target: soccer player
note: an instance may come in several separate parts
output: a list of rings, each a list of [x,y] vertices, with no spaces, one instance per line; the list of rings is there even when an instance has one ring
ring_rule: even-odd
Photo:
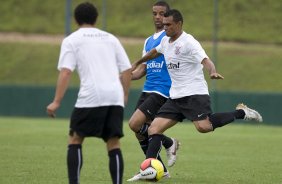
[[[223,79],[223,76],[218,73],[213,63],[209,58],[200,44],[192,35],[188,34],[182,30],[183,20],[181,13],[177,10],[173,9],[164,14],[163,22],[166,35],[158,46],[149,52],[139,60],[132,65],[133,69],[140,64],[157,56],[163,54],[165,58],[168,71],[172,81],[170,92],[170,97],[160,109],[148,130],[150,140],[146,158],[156,158],[162,145],[161,142],[163,141],[164,137],[163,133],[169,128],[186,118],[187,119],[192,121],[199,132],[204,133],[213,131],[217,128],[221,127],[238,119],[252,120],[262,122],[262,117],[258,112],[242,104],[238,104],[235,111],[220,113],[212,113],[208,88],[204,75],[203,68],[207,70],[211,79]]]
[[[146,63],[142,63],[139,67],[132,72],[132,80],[137,80],[141,78],[146,75],[146,79],[145,81],[143,90],[136,105],[136,109],[129,121],[129,126],[134,132],[145,155],[147,151],[148,147],[148,128],[151,122],[154,118],[156,114],[159,109],[166,101],[169,96],[169,90],[171,85],[171,81],[168,73],[163,55],[160,56],[152,60],[147,61]],[[163,1],[158,1],[153,5],[152,10],[153,18],[155,29],[155,33],[151,36],[146,39],[144,44],[143,55],[144,55],[159,44],[161,40],[165,35],[165,32],[163,28],[163,22],[162,24],[164,13],[170,9],[169,5]],[[167,154],[168,158],[168,166],[173,166],[176,161],[176,151],[179,146],[178,140],[164,136],[163,144],[166,149]],[[139,173],[134,176],[127,181],[136,181],[140,179]],[[165,172],[164,177],[169,178],[170,175],[166,167],[164,165],[164,170]],[[160,155],[157,156],[158,160],[162,161]]]
[[[123,116],[124,106],[127,102],[131,77],[131,64],[125,51],[118,39],[113,35],[94,27],[99,13],[93,4],[86,2],[78,5],[75,9],[74,13],[76,22],[79,26],[79,29],[64,39],[62,43],[58,66],[59,73],[54,101],[47,107],[48,116],[55,117],[55,112],[59,107],[68,85],[73,70],[77,70],[80,80],[80,87],[77,100],[71,116],[67,155],[67,161],[69,184],[79,184],[80,172],[83,163],[82,156],[82,145],[85,137],[98,137],[105,141],[109,159],[109,170],[113,184],[122,184],[124,165],[123,158],[120,146],[120,138],[123,137]]]

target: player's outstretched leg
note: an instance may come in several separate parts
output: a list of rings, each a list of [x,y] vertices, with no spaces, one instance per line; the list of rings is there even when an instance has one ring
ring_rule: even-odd
[[[262,117],[256,110],[252,109],[241,103],[237,105],[236,110],[231,112],[215,113],[209,115],[208,119],[213,128],[205,128],[210,126],[208,126],[203,122],[202,121],[199,125],[196,120],[194,123],[199,131],[203,133],[209,132],[216,129],[217,128],[224,126],[232,122],[237,119],[243,119],[249,121],[253,121],[262,122]]]

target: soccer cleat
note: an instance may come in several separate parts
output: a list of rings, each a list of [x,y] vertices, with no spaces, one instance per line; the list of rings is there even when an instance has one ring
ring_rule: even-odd
[[[139,171],[138,173],[131,178],[126,181],[131,182],[141,180],[142,177]]]
[[[172,146],[170,148],[166,149],[167,158],[168,166],[171,167],[175,164],[177,158],[177,154],[176,153],[179,148],[180,144],[178,140],[173,138],[172,137],[173,142]]]
[[[165,172],[164,173],[164,174],[162,178],[163,178],[167,179],[171,177],[169,171]]]
[[[147,179],[143,178],[141,174],[140,173],[139,171],[138,173],[131,178],[126,181],[130,182],[142,180],[146,180]],[[171,177],[169,172],[167,171],[168,172],[164,172],[164,174],[162,178],[163,178],[167,179]]]
[[[237,105],[236,110],[239,110],[240,109],[244,111],[245,113],[245,114],[244,120],[253,121],[251,120],[255,121],[262,122],[263,120],[261,115],[256,111],[252,109],[247,107],[247,106],[242,103],[241,103]]]

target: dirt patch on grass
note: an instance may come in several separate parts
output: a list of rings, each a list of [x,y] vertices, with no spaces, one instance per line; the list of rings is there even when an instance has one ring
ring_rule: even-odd
[[[29,34],[14,32],[0,32],[0,43],[6,43],[10,42],[15,43],[33,43],[54,44],[61,44],[62,40],[64,39],[65,35],[61,35],[33,34]],[[277,47],[281,48],[281,45],[272,44],[252,43],[229,42],[220,42],[218,43],[220,46],[227,47],[242,47],[249,46],[254,47],[252,46],[266,47],[270,48],[272,47],[277,48]],[[122,44],[130,45],[143,44],[146,38],[126,37],[118,37]],[[212,46],[213,43],[210,41],[201,41],[201,44],[206,44],[204,45]]]
[[[21,33],[13,32],[6,33],[0,32],[0,43],[11,42],[31,43],[37,43],[56,44],[61,44],[62,41],[65,36],[66,35],[54,35],[34,34],[25,34]],[[143,44],[145,40],[145,38],[134,38],[122,37],[118,37],[120,41],[124,44],[139,44],[137,43]]]

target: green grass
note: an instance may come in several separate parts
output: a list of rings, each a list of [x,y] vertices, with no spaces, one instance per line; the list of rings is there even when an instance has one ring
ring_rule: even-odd
[[[226,78],[216,82],[217,89],[221,91],[247,91],[278,92],[282,92],[282,83],[276,81],[280,79],[281,72],[277,69],[282,67],[282,63],[280,61],[282,57],[282,47],[280,46],[271,45],[249,44],[219,43],[218,50],[218,60],[216,63],[218,72]],[[54,45],[38,43],[0,43],[0,58],[1,62],[0,73],[0,84],[5,85],[15,85],[54,86],[56,83],[58,73],[57,68],[60,46],[57,44]],[[134,44],[130,43],[124,45],[131,61],[135,61],[140,57],[143,44],[139,43]],[[144,79],[132,82],[132,88],[141,88],[143,84]],[[203,46],[206,50],[209,56],[212,57],[211,44],[203,42]],[[71,86],[78,86],[79,84],[76,73],[72,79]],[[212,82],[207,78],[208,83]]]
[[[51,83],[56,84],[53,75],[57,74],[57,70],[56,70],[59,53],[60,48],[59,45],[39,44],[25,43],[6,43],[4,44],[0,44],[1,51],[0,51],[2,67],[1,68],[0,81],[4,84],[28,84],[28,83],[36,85],[39,84],[43,85],[47,83]]]
[[[181,142],[178,161],[174,167],[170,168],[172,178],[168,180],[162,180],[158,183],[164,183],[183,184],[187,183],[196,184],[204,184],[208,183],[213,184],[263,184],[267,183],[272,184],[281,184],[282,178],[281,151],[282,127],[276,126],[232,124],[208,134],[203,134],[197,133],[191,123],[181,123],[167,131],[167,135],[178,138]],[[66,150],[68,127],[68,119],[11,118],[0,117],[0,164],[1,168],[0,173],[0,183],[11,184],[42,184],[67,183],[66,164]],[[81,174],[81,183],[87,184],[93,183],[100,184],[111,183],[110,177],[108,173],[108,160],[104,143],[98,139],[86,139],[85,143],[83,147],[84,165]],[[124,126],[125,136],[122,140],[122,146],[125,165],[124,180],[132,176],[137,170],[144,157],[141,152],[137,142],[125,122]],[[164,150],[162,152],[164,161],[165,159]]]
[[[254,0],[252,1],[240,0],[234,1],[218,1],[218,36],[220,40],[247,42],[272,43],[282,43],[282,37],[281,32],[282,26],[281,22],[282,16],[281,5],[281,1],[277,0]],[[65,1],[50,0],[39,2],[36,0],[29,0],[23,1],[15,0],[1,1],[0,12],[1,12],[0,21],[0,32],[44,33],[51,34],[61,34],[65,33]],[[138,37],[143,37],[149,35],[154,31],[152,24],[151,7],[157,1],[123,0],[101,0],[97,1],[91,0],[98,7],[100,14],[97,25],[100,27],[105,26],[107,30],[121,36]],[[184,17],[184,30],[191,33],[201,40],[211,40],[213,32],[213,18],[214,12],[213,1],[209,0],[194,1],[180,0],[166,0],[172,7],[180,10]],[[106,2],[106,20],[103,24],[103,14],[102,9],[103,1]],[[72,9],[79,3],[85,0],[76,0],[71,2],[73,2]],[[72,31],[76,28],[74,21],[72,21]]]

